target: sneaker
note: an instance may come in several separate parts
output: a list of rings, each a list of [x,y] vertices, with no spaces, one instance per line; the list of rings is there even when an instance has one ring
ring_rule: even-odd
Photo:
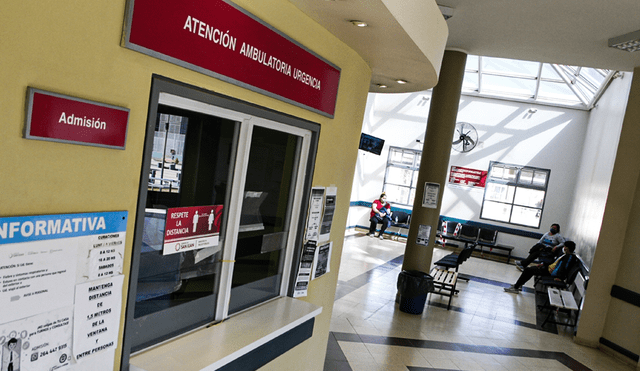
[[[381,234],[383,233],[379,234],[378,238],[381,240],[385,239],[384,238],[383,234]]]
[[[373,233],[368,234],[369,237],[375,237],[375,234]]]
[[[509,287],[504,288],[504,291],[510,293],[519,294],[521,290],[522,289],[517,288],[512,285]]]
[[[519,261],[516,261],[515,264],[517,269],[521,271],[525,270],[524,269],[522,265]]]

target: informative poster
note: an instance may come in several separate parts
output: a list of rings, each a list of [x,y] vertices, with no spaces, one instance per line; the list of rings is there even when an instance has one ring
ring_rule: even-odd
[[[322,217],[322,212],[324,196],[325,191],[324,187],[313,187],[311,191],[311,197],[309,207],[309,211],[307,221],[305,240],[313,240],[318,241],[320,228]]]
[[[332,248],[332,242],[328,242],[319,246],[316,250],[314,255],[313,274],[312,279],[318,278],[330,271],[330,263]]]
[[[337,187],[326,187],[326,195],[324,205],[324,210],[322,219],[322,223],[320,229],[319,241],[328,241],[330,237],[331,228],[336,207],[336,203]]]
[[[70,364],[71,358],[72,324],[73,306],[50,311],[23,319],[0,325],[1,370],[28,371],[44,371],[61,370]]]
[[[163,251],[163,255],[173,254],[193,250],[216,247],[216,252],[220,250],[219,239],[221,221],[223,205],[211,205],[209,206],[202,206],[171,208],[167,210]]]
[[[424,188],[424,192],[423,197],[422,206],[426,208],[433,208],[433,209],[437,208],[438,196],[439,194],[440,184],[436,183],[432,183],[426,182]]]
[[[309,240],[304,244],[295,285],[293,297],[300,297],[307,296],[308,285],[311,277],[314,259],[317,246],[317,242],[313,240]]]
[[[426,246],[428,246],[429,241],[431,232],[431,226],[429,225],[419,225],[418,227],[418,231],[416,240],[416,244]]]
[[[75,315],[73,325],[73,353],[77,361],[100,351],[115,347],[117,343],[121,306],[122,287],[124,279],[124,274],[112,277],[83,283],[76,286],[75,303]]]
[[[63,369],[72,362],[72,330],[76,300],[76,286],[86,282],[91,283],[102,276],[104,280],[122,274],[122,264],[128,212],[124,211],[91,213],[26,216],[0,218],[0,346],[3,371],[11,364],[14,371],[51,370]],[[121,306],[121,292],[116,295],[118,312]],[[119,330],[119,313],[114,331]]]

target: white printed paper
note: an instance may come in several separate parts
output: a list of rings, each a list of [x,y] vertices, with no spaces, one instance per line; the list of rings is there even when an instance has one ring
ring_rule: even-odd
[[[96,353],[116,346],[118,335],[122,296],[122,286],[124,279],[123,275],[87,282],[76,286],[76,296],[73,335],[73,353],[76,361],[80,361],[84,358]]]
[[[1,322],[10,322],[35,315],[45,311],[73,305],[76,276],[77,248],[78,238],[38,242],[29,242],[4,245],[0,250],[0,318]]]
[[[330,271],[330,263],[332,248],[332,241],[319,246],[316,250],[314,255],[313,274],[312,280],[320,277]]]
[[[70,364],[71,358],[72,317],[73,307],[66,307],[20,320],[0,325],[0,347],[2,355],[2,362],[0,370],[4,371],[9,369],[9,363],[14,371],[44,371],[63,370]]]
[[[89,280],[93,280],[106,277],[122,274],[124,248],[124,244],[126,236],[125,232],[101,235],[91,237],[91,248],[89,252]]]
[[[423,197],[422,206],[426,208],[433,208],[433,209],[437,208],[438,198],[439,194],[440,184],[436,183],[432,183],[426,182],[424,188],[424,192]]]
[[[317,242],[311,239],[304,244],[295,285],[293,296],[294,298],[299,297],[307,296],[309,282],[310,282],[312,273],[313,263],[317,246]]]
[[[311,195],[309,207],[309,211],[307,221],[306,235],[305,238],[307,240],[313,240],[318,241],[321,222],[322,217],[322,213],[324,194],[325,191],[324,187],[313,187],[311,191]]]
[[[431,225],[419,225],[418,228],[418,233],[416,239],[416,244],[426,246],[428,246],[431,230]]]
[[[326,195],[324,205],[324,209],[323,213],[322,222],[320,229],[319,241],[328,241],[330,238],[330,234],[334,215],[336,206],[337,187],[326,187]]]

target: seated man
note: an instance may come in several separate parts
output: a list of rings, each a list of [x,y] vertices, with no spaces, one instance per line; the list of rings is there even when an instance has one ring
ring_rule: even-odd
[[[573,241],[568,241],[564,243],[564,254],[553,263],[549,265],[544,263],[538,265],[534,267],[527,267],[522,273],[516,282],[516,283],[507,288],[503,288],[507,292],[518,294],[521,290],[524,283],[534,276],[551,276],[560,281],[565,280],[573,267],[578,262],[578,258],[574,253],[576,245]]]
[[[560,228],[559,224],[555,223],[550,226],[550,231],[544,234],[541,238],[538,243],[533,246],[529,251],[529,255],[527,258],[515,263],[517,268],[522,271],[525,268],[536,259],[540,258],[540,260],[549,264],[553,262],[562,252],[562,247],[564,246],[565,238],[560,235]]]

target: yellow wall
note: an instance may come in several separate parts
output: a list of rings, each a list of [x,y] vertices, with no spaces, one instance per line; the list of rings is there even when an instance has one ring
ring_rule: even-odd
[[[288,104],[124,48],[121,44],[125,6],[125,0],[64,1],[44,0],[33,2],[4,0],[0,17],[0,110],[0,147],[2,162],[0,166],[0,216],[6,216],[127,210],[129,214],[125,268],[128,277],[151,78],[152,74],[159,74],[189,84],[201,87],[322,124],[313,185],[338,187],[337,204],[331,239],[334,243],[331,264],[335,269],[311,283],[308,297],[302,299],[324,307],[324,311],[317,319],[312,338],[264,368],[278,370],[296,369],[301,359],[310,365],[307,369],[322,369],[335,290],[359,137],[371,70],[357,54],[299,11],[286,0],[236,1],[234,2],[341,68],[342,72],[335,117],[331,119]],[[118,150],[22,139],[27,86],[127,108],[130,112],[126,150]],[[119,348],[114,363],[119,366]]]

